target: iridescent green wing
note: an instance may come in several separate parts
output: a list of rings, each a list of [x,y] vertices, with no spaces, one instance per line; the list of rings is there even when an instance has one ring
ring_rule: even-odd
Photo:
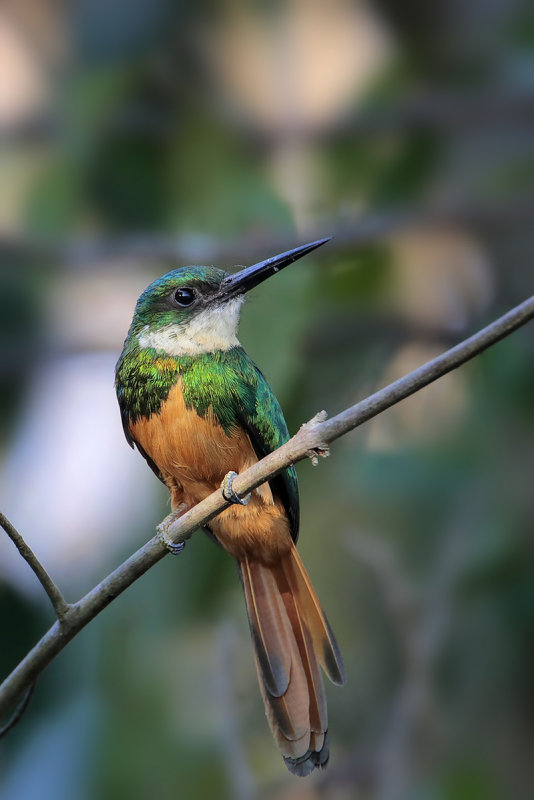
[[[243,358],[247,361],[242,364],[241,372],[243,378],[252,391],[248,395],[248,404],[241,406],[238,414],[239,422],[247,431],[257,456],[261,458],[279,447],[290,438],[283,412],[274,393],[262,373],[242,350],[241,362]],[[295,467],[290,467],[279,474],[269,482],[274,495],[281,498],[289,518],[292,538],[296,541],[298,536],[299,522],[299,503],[297,477]]]

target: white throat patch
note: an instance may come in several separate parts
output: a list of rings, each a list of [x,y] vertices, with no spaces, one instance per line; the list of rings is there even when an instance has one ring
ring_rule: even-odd
[[[172,356],[194,355],[221,350],[225,351],[239,344],[236,333],[239,321],[240,311],[244,298],[240,296],[224,303],[210,307],[193,316],[187,323],[171,323],[157,330],[152,330],[148,325],[143,328],[138,335],[139,346],[143,349],[152,348]]]

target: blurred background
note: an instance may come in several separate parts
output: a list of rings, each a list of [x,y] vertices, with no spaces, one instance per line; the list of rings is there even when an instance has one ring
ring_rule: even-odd
[[[527,0],[299,0],[248,2],[241,0],[78,0],[70,5],[34,0],[5,0],[0,9],[0,507],[27,539],[71,601],[77,599],[149,537],[169,508],[165,490],[124,440],[113,390],[113,370],[138,294],[157,275],[183,264],[247,265],[312,239],[333,234],[334,241],[252,293],[244,309],[240,338],[275,388],[293,432],[321,408],[334,414],[442,351],[531,294],[534,286],[534,8]],[[0,748],[1,800],[168,800],[172,798],[489,800],[534,797],[534,545],[533,540],[534,338],[530,327],[336,443],[328,462],[299,464],[302,505],[301,553],[344,651],[349,679],[346,688],[329,687],[331,759],[328,769],[303,782],[286,772],[264,719],[235,564],[202,535],[196,534],[179,558],[165,558],[76,638],[39,680],[30,709]],[[33,576],[4,535],[0,537],[0,675],[6,675],[52,622],[51,609]]]

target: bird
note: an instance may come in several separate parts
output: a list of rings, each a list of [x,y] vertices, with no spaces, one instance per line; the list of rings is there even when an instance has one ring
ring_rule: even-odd
[[[336,685],[345,684],[345,670],[341,651],[296,548],[299,526],[299,501],[296,471],[292,465],[242,498],[233,489],[233,478],[290,439],[282,409],[264,375],[245,352],[236,336],[245,293],[298,259],[329,241],[328,237],[295,248],[231,274],[214,266],[191,266],[174,269],[151,283],[139,298],[116,370],[116,392],[127,443],[136,448],[170,492],[172,514],[166,519],[175,519],[219,488],[230,505],[207,524],[205,531],[236,560],[243,588],[261,694],[272,733],[289,771],[302,777],[327,764],[329,757],[327,706],[321,668]],[[164,537],[164,541],[172,552],[182,549]]]

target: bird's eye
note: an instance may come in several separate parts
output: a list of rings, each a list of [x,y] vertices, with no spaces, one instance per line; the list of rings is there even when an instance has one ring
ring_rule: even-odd
[[[180,288],[175,291],[174,298],[175,303],[181,307],[187,307],[191,305],[195,300],[195,294],[193,290],[189,288]]]

